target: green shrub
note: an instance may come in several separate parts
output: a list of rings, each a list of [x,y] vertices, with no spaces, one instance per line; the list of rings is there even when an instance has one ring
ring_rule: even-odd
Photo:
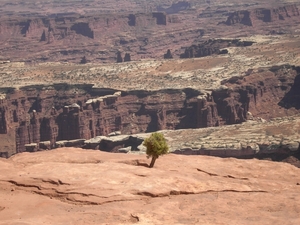
[[[169,150],[166,140],[163,135],[162,133],[158,133],[154,132],[156,133],[152,133],[150,137],[145,139],[143,145],[147,148],[146,153],[149,156],[147,157],[152,157],[152,159],[149,167],[151,168],[153,167],[156,160],[160,155],[167,154]]]

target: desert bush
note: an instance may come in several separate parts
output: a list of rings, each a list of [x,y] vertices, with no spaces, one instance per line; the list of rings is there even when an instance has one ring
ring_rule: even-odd
[[[146,153],[148,157],[152,157],[152,159],[149,167],[152,168],[154,165],[156,160],[160,155],[167,154],[169,150],[169,148],[165,138],[164,139],[164,134],[155,132],[156,133],[152,133],[150,137],[145,139],[143,145],[147,148]]]

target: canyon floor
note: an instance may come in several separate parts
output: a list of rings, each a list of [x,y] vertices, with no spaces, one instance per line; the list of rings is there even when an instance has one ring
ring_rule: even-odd
[[[20,224],[24,225],[35,224],[240,224],[299,224],[300,202],[300,169],[286,163],[262,161],[256,159],[246,160],[230,158],[225,159],[206,156],[183,156],[171,154],[160,157],[152,169],[146,168],[151,159],[146,159],[145,155],[117,154],[71,148],[62,148],[51,151],[18,154],[8,159],[0,159],[0,199],[0,224],[7,225]]]
[[[34,85],[49,85],[57,83],[80,84],[92,84],[97,88],[106,88],[118,90],[155,90],[173,88],[171,89],[191,88],[205,90],[212,90],[220,87],[221,81],[236,76],[242,76],[247,74],[248,70],[256,72],[275,65],[283,65],[288,64],[297,66],[300,65],[300,47],[299,35],[258,35],[241,39],[255,42],[252,46],[246,47],[228,47],[229,54],[223,55],[216,55],[199,58],[186,59],[154,60],[150,59],[144,60],[121,63],[101,64],[97,63],[79,64],[54,62],[44,63],[29,64],[22,62],[5,62],[0,65],[1,70],[0,77],[2,80],[0,87],[18,87]]]

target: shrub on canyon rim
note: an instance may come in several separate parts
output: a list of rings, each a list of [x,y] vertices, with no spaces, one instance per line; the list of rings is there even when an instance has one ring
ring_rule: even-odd
[[[150,137],[145,139],[143,145],[147,148],[146,153],[149,156],[147,157],[152,157],[152,159],[149,167],[151,168],[153,167],[156,160],[160,155],[167,154],[169,150],[169,148],[165,138],[164,139],[164,134],[155,132],[156,133],[152,133]]]

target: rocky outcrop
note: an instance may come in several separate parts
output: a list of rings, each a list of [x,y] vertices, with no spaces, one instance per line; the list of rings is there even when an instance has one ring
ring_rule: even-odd
[[[71,30],[74,30],[77,34],[81,34],[82,35],[93,39],[94,37],[94,33],[92,29],[91,29],[89,24],[87,23],[82,22],[80,23],[75,23],[75,24],[71,26]]]
[[[270,9],[262,8],[251,10],[247,10],[237,11],[230,14],[227,19],[225,23],[225,24],[230,25],[236,24],[237,23],[249,26],[253,26],[258,24],[262,22],[275,22],[280,20],[284,20],[288,19],[292,17],[296,17],[300,16],[299,10],[297,6],[295,5],[286,5],[288,6],[284,6],[276,8]]]
[[[171,53],[170,49],[168,49],[166,54],[164,54],[164,59],[172,59],[173,57],[172,53]]]
[[[47,37],[46,39],[46,31],[44,29],[43,32],[41,36],[40,41],[46,41]]]
[[[121,52],[117,52],[116,62],[119,63],[123,62],[122,52],[121,54]]]
[[[185,132],[175,131],[165,131],[165,136],[172,141],[169,142],[171,150],[173,148],[173,153],[191,155],[207,155],[223,157],[251,158],[255,157],[260,158],[265,158],[277,156],[277,158],[285,159],[291,156],[296,156],[300,153],[300,149],[299,145],[300,141],[300,137],[297,126],[300,120],[299,116],[293,117],[277,118],[269,121],[269,122],[261,120],[256,121],[250,120],[245,123],[237,125],[193,130],[192,132],[187,130]],[[179,138],[177,141],[175,137]]]
[[[32,37],[40,34],[41,32],[47,24],[47,22],[41,19],[28,19],[27,21],[21,22],[20,23],[21,30],[21,34],[25,36],[26,37]]]
[[[210,127],[219,126],[219,117],[217,108],[217,104],[214,101],[212,96],[208,93],[207,93],[203,95],[199,95],[197,98],[198,111],[197,112],[198,117],[197,122],[198,122],[197,127],[201,128],[206,127]]]
[[[66,140],[56,141],[55,144],[55,148],[68,147],[83,147],[85,143],[86,140],[84,139],[75,139],[71,140]]]
[[[7,121],[6,111],[5,107],[2,107],[0,110],[0,134],[6,134],[7,132],[7,123],[6,119]]]
[[[222,82],[226,86],[220,90],[216,90],[211,93],[218,106],[218,110],[221,117],[226,124],[230,124],[238,122],[242,122],[246,120],[246,116],[248,111],[257,116],[267,119],[275,117],[288,115],[286,110],[297,111],[298,107],[295,107],[298,97],[297,92],[294,92],[295,88],[299,83],[298,83],[300,72],[299,67],[287,65],[275,66],[267,70],[263,70],[257,73],[253,72],[251,74],[244,76],[231,78]],[[293,99],[294,107],[289,107],[291,101],[287,99]]]
[[[80,62],[80,64],[86,64],[88,61],[85,55],[84,58],[83,56]]]
[[[107,137],[105,136],[97,136],[91,139],[85,141],[84,144],[83,148],[90,149],[99,149],[103,151],[114,152],[121,152],[127,149],[126,153],[132,151],[140,151],[140,146],[143,142],[146,136],[149,136],[149,134],[138,134],[136,135],[120,135]]]
[[[156,24],[159,25],[167,25],[167,17],[165,13],[158,12],[156,13],[152,13],[152,15],[155,19],[156,17]]]
[[[25,150],[28,152],[36,152],[38,149],[38,145],[35,143],[31,143],[29,144],[25,144]]]
[[[255,10],[255,17],[259,20],[260,20],[264,22],[275,22],[279,20],[284,20],[292,17],[299,16],[300,16],[299,10],[297,6],[295,5],[289,5],[285,6],[271,9],[259,9]]]
[[[203,57],[215,54],[225,54],[227,51],[223,48],[230,47],[243,47],[250,46],[255,43],[254,42],[248,41],[242,41],[239,39],[210,39],[198,45],[193,45],[185,49],[185,52],[180,55],[180,58],[186,58]]]
[[[164,12],[168,14],[175,14],[188,9],[192,6],[191,5],[189,2],[185,1],[180,1],[176,3],[173,3],[170,7],[166,8],[162,6],[157,6],[157,11]]]
[[[238,23],[249,26],[252,26],[253,24],[253,22],[250,16],[251,14],[251,12],[247,10],[243,10],[241,11],[237,11],[230,14],[227,19],[225,23],[227,25],[232,25]]]
[[[130,53],[125,53],[124,60],[124,62],[130,62],[131,61],[131,57]]]
[[[300,88],[299,90],[300,84],[300,76],[296,76],[296,77],[291,88],[285,95],[278,104],[280,106],[288,109],[292,109],[293,108],[299,110],[300,108],[300,103],[299,99],[300,95]],[[298,74],[300,72],[298,67],[297,66],[297,70]],[[274,67],[274,70],[278,69],[278,67]],[[283,80],[284,82],[284,77]]]
[[[136,16],[134,14],[130,14],[128,17],[128,25],[131,26],[135,26],[136,24]]]

